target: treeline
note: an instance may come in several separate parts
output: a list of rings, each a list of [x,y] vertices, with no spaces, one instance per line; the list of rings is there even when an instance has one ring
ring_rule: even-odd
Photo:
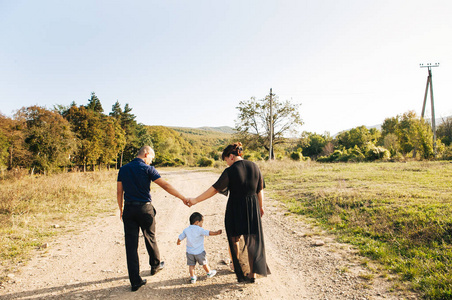
[[[188,164],[195,165],[204,158],[203,153],[214,152],[227,139],[223,138],[210,139],[207,145],[201,140],[184,138],[183,134],[167,127],[157,126],[147,126],[137,122],[131,107],[127,104],[122,108],[118,100],[112,107],[111,112],[105,114],[100,100],[93,91],[87,105],[78,105],[74,102],[68,106],[58,105],[51,109],[38,106],[24,107],[17,111],[12,118],[0,114],[0,168],[2,172],[6,170],[25,170],[30,173],[47,173],[60,170],[76,170],[83,171],[114,167],[117,168],[133,159],[142,145],[152,145],[156,151],[155,165],[171,166]]]
[[[437,140],[434,146],[433,132],[430,123],[417,116],[414,112],[410,111],[401,115],[385,119],[380,130],[375,128],[369,129],[363,125],[340,133],[333,138],[327,134],[320,134],[304,132],[293,147],[289,147],[290,152],[286,154],[296,160],[309,158],[322,162],[340,162],[350,161],[354,162],[384,160],[402,161],[408,158],[425,159],[439,159],[452,160],[452,117],[447,118],[437,127],[436,134]]]

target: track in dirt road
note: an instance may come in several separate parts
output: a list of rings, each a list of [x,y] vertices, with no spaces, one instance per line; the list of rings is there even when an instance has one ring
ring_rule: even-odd
[[[145,247],[141,236],[139,250],[142,275],[149,283],[136,292],[131,292],[127,274],[122,223],[116,210],[109,215],[100,216],[84,224],[60,224],[69,232],[48,243],[50,247],[39,253],[0,289],[0,299],[167,299],[357,299],[399,299],[416,297],[388,292],[391,284],[376,275],[372,281],[364,280],[369,271],[360,266],[358,258],[349,246],[336,243],[333,239],[326,236],[315,237],[310,234],[313,230],[310,225],[285,214],[284,206],[273,200],[265,198],[263,222],[267,259],[272,274],[265,278],[258,278],[255,284],[237,284],[235,276],[223,262],[228,256],[227,241],[223,226],[226,197],[218,195],[190,208],[153,184],[153,203],[157,211],[157,238],[165,269],[154,276],[150,276]],[[212,230],[223,229],[223,235],[206,237],[205,246],[210,266],[218,271],[215,277],[207,279],[203,270],[199,266],[195,269],[199,279],[196,284],[189,284],[185,253],[185,241],[178,247],[176,241],[183,229],[189,225],[188,218],[196,210],[204,215],[204,228]],[[196,196],[213,184],[219,175],[214,173],[190,171],[162,172],[162,176],[187,197]],[[313,244],[321,238],[326,244],[318,247]],[[117,201],[113,190],[109,201]]]

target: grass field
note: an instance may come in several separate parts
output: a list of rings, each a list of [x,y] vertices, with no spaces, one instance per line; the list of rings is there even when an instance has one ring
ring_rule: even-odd
[[[379,262],[383,268],[379,273],[397,274],[414,289],[429,299],[452,299],[452,162],[366,163],[346,163],[324,164],[309,162],[274,161],[259,163],[266,180],[267,195],[285,202],[292,213],[310,217],[336,235],[340,241],[356,245],[363,256]],[[53,227],[54,224],[61,224],[93,217],[100,213],[116,209],[116,171],[85,173],[69,173],[38,177],[26,176],[20,179],[0,181],[0,257],[3,276],[25,259],[32,249],[38,248],[53,235],[63,230]]]
[[[267,188],[270,195],[288,204],[291,212],[312,217],[338,236],[339,240],[356,245],[362,254],[381,263],[389,272],[399,274],[403,280],[410,282],[413,288],[429,299],[452,299],[452,163],[446,162],[371,163],[349,164],[290,163],[277,161],[260,165],[266,179]]]

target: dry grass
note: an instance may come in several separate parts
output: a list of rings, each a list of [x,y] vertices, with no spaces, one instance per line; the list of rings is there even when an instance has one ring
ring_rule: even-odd
[[[38,248],[52,236],[63,230],[55,228],[55,223],[64,228],[67,223],[96,215],[101,212],[112,211],[116,208],[116,181],[117,171],[102,171],[89,173],[67,173],[48,176],[40,176],[36,177],[28,176],[18,179],[0,180],[0,258],[2,269],[1,278],[14,265],[24,260],[29,254],[30,250]]]

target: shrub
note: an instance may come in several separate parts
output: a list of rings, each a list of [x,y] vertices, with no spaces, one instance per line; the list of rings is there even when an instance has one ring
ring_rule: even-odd
[[[213,165],[214,164],[214,160],[206,157],[202,157],[197,161],[199,162],[197,162],[199,166],[204,167],[208,167]]]
[[[302,153],[298,152],[292,152],[290,155],[290,157],[292,160],[299,161],[303,159],[303,157]]]
[[[446,160],[452,160],[452,145],[451,145],[447,147],[445,147],[445,148],[443,152],[442,151],[441,159]]]
[[[391,155],[390,154],[389,150],[383,147],[376,146],[372,144],[369,145],[365,155],[367,160],[372,161],[382,159],[389,159]]]

